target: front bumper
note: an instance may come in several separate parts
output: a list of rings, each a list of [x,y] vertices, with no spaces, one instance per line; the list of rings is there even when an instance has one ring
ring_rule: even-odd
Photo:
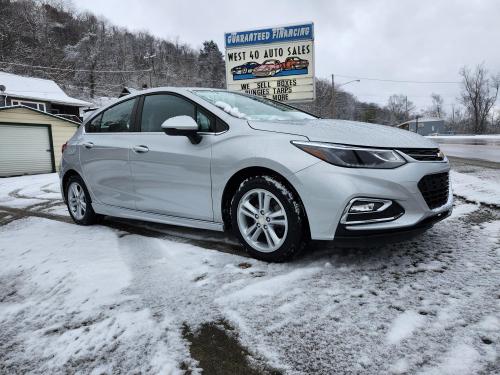
[[[347,230],[345,225],[341,224],[337,227],[334,239],[335,244],[341,247],[371,247],[382,244],[397,242],[406,241],[416,236],[421,234],[430,228],[439,221],[443,220],[451,215],[452,209],[439,213],[429,217],[410,227],[396,228],[381,230],[381,229],[357,231]]]
[[[351,239],[364,236],[400,232],[404,234],[413,228],[419,230],[419,224],[424,224],[434,218],[444,218],[447,212],[451,212],[453,201],[451,187],[445,204],[435,209],[430,209],[424,199],[418,187],[418,183],[425,175],[448,172],[450,168],[448,162],[410,162],[396,169],[369,169],[347,168],[338,167],[322,161],[296,173],[293,182],[304,204],[310,226],[311,238],[315,240],[329,240],[345,238]],[[392,221],[352,225],[341,225],[340,220],[345,208],[352,198],[365,197],[393,200],[403,207],[404,214]]]

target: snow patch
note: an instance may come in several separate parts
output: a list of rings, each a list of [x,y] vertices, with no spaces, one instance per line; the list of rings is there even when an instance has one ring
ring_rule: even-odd
[[[18,208],[27,207],[36,204],[45,203],[50,201],[62,199],[60,192],[58,176],[55,172],[50,174],[44,174],[29,176],[25,176],[6,178],[0,179],[0,205]]]
[[[10,363],[28,362],[36,365],[36,372],[45,373],[70,372],[91,373],[140,372],[179,374],[178,366],[185,358],[189,358],[178,324],[174,325],[168,316],[156,321],[148,308],[134,306],[135,295],[127,295],[123,292],[130,284],[132,276],[123,257],[117,232],[101,226],[85,227],[37,218],[17,220],[0,228],[0,277],[9,279],[18,298],[0,304],[0,340],[11,343],[15,339],[24,350],[3,353],[3,359]]]
[[[481,320],[478,325],[479,327],[480,328],[486,331],[489,331],[496,332],[500,331],[500,320],[496,317],[492,315],[489,315]]]
[[[472,175],[454,171],[450,171],[450,175],[454,194],[474,202],[494,205],[500,207],[500,184],[495,180],[490,181],[476,177]]]
[[[245,118],[246,116],[245,114],[239,111],[237,107],[233,107],[229,104],[222,101],[217,101],[214,105],[220,108],[227,113],[235,117],[240,118]]]
[[[477,372],[478,369],[477,362],[480,358],[479,352],[471,346],[463,343],[453,348],[445,354],[442,363],[435,367],[420,372],[421,375],[469,375]]]
[[[397,361],[392,365],[391,366],[389,370],[392,374],[403,374],[407,373],[409,369],[409,365],[407,360],[403,358]]]
[[[308,268],[304,267],[304,268],[293,270],[285,274],[273,277],[257,282],[255,282],[241,289],[226,296],[219,298],[217,302],[220,304],[224,304],[247,303],[253,299],[264,297],[270,297],[281,294],[300,281],[300,280],[309,278],[313,275],[321,271],[322,267],[312,267]]]
[[[398,343],[412,335],[414,331],[423,326],[425,321],[424,317],[415,312],[410,310],[411,311],[406,311],[397,317],[393,322],[387,335],[387,339],[388,343],[393,345]]]
[[[465,216],[479,209],[481,205],[477,204],[471,204],[467,203],[465,204],[459,204],[455,207],[453,209],[452,213],[449,218],[451,219],[460,217]]]

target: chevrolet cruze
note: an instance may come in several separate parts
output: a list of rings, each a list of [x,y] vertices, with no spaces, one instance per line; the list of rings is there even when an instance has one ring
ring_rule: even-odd
[[[376,240],[401,240],[422,232],[449,215],[452,207],[452,195],[449,180],[449,163],[433,141],[411,132],[390,127],[358,122],[322,119],[281,103],[245,94],[213,89],[156,88],[129,95],[93,113],[65,145],[60,173],[61,189],[71,217],[79,225],[95,224],[105,215],[221,231],[231,229],[251,256],[268,261],[283,261],[299,253],[309,240],[334,240],[340,243],[372,244]]]

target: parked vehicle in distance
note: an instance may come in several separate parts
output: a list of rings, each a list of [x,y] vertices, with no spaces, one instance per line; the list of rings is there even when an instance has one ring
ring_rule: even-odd
[[[282,67],[280,61],[275,59],[270,59],[266,60],[261,64],[257,67],[253,69],[253,75],[257,77],[262,77],[273,76],[278,73],[282,70]]]
[[[283,63],[282,62],[282,66],[283,70],[302,69],[308,68],[309,64],[309,61],[295,56],[291,57],[287,57]]]
[[[250,74],[253,72],[254,68],[258,67],[260,64],[254,61],[250,61],[252,62],[247,62],[244,64],[237,66],[236,66],[231,69],[231,73],[234,75]]]
[[[231,229],[252,257],[268,261],[284,261],[299,253],[310,239],[373,245],[374,240],[402,240],[422,232],[451,213],[453,200],[449,180],[449,163],[433,141],[413,133],[391,127],[350,121],[321,119],[287,105],[262,98],[224,90],[193,88],[156,88],[129,95],[93,113],[66,144],[63,153],[60,174],[61,190],[71,216],[77,224],[86,225],[96,223],[105,215],[221,231]]]

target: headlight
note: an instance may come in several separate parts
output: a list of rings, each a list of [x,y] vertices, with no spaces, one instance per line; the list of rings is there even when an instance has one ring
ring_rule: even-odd
[[[376,149],[317,142],[292,141],[292,144],[304,151],[324,161],[337,166],[353,168],[365,168],[388,169],[397,168],[407,162],[395,151],[386,149]]]

